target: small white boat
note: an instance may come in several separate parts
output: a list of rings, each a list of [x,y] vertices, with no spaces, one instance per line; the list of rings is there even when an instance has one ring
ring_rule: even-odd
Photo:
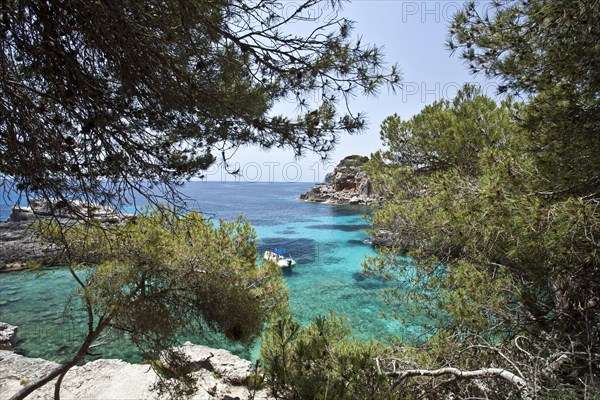
[[[276,249],[272,251],[265,251],[263,257],[265,260],[274,262],[281,267],[291,267],[297,264],[292,258],[291,254],[286,250]]]

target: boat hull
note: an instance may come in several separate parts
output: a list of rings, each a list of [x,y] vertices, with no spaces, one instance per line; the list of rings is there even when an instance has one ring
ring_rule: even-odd
[[[264,260],[273,262],[282,268],[290,268],[296,265],[296,262],[287,253],[288,257],[271,251],[265,251],[263,258]]]
[[[277,265],[283,268],[288,267],[292,267],[296,265],[296,263],[294,260],[290,259],[285,259],[277,261]]]

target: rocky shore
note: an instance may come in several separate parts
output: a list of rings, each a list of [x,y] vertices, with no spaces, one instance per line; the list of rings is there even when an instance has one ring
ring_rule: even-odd
[[[74,202],[63,208],[56,204],[49,204],[43,201],[32,201],[29,207],[13,207],[8,222],[0,222],[0,271],[12,270],[25,268],[30,261],[45,265],[56,265],[61,263],[62,249],[43,244],[33,228],[35,221],[51,219],[65,225],[77,223],[83,217],[96,219],[106,225],[118,223],[131,216],[116,213],[111,208]],[[71,369],[62,383],[61,399],[161,399],[166,398],[153,388],[160,378],[148,364],[131,364],[121,360],[101,359]],[[247,385],[248,379],[254,370],[251,363],[224,350],[195,345],[188,342],[179,348],[189,359],[189,369],[197,385],[197,392],[188,398],[198,400],[242,400],[249,399],[264,400],[271,399],[265,390],[251,391]],[[58,367],[57,363],[37,358],[29,358],[10,351],[15,348],[18,327],[0,322],[0,399],[8,398],[27,385]],[[27,399],[52,399],[54,386],[53,381],[29,395]]]
[[[364,164],[368,161],[368,157],[352,155],[341,160],[332,173],[328,174],[324,182],[315,186],[306,193],[301,195],[300,199],[313,202],[343,205],[370,205],[377,202],[377,196],[373,191],[371,183],[367,175],[363,170]]]
[[[16,345],[16,338],[18,327],[0,321],[0,350],[12,350]]]
[[[8,221],[0,223],[0,271],[8,271],[26,268],[27,264],[33,262],[46,266],[59,265],[62,261],[62,249],[42,243],[33,228],[34,222],[40,220],[53,220],[64,225],[72,224],[84,217],[94,218],[107,225],[120,222],[128,216],[116,212],[111,208],[98,205],[87,205],[81,202],[71,202],[67,206],[42,200],[32,200],[29,207],[13,207]]]
[[[323,183],[318,184],[307,192],[300,195],[300,199],[307,201],[321,203],[341,205],[380,205],[382,200],[373,189],[371,182],[367,174],[363,170],[364,164],[368,161],[368,157],[352,155],[343,159],[335,168],[333,172],[327,175]],[[370,244],[375,247],[391,247],[397,244],[398,240],[392,232],[380,229],[374,231],[371,236]]]
[[[101,359],[70,369],[62,384],[61,399],[94,399],[129,400],[164,399],[153,388],[159,378],[149,365],[128,363],[121,360],[109,359]],[[188,342],[179,348],[190,358],[190,365],[193,369],[192,377],[197,381],[197,391],[189,399],[200,400],[244,400],[248,399],[263,400],[271,399],[265,390],[253,391],[248,388],[247,381],[252,372],[252,364],[224,350],[209,348],[205,346],[195,345]],[[45,375],[59,365],[55,363],[37,358],[28,358],[9,351],[0,350],[0,394],[2,399],[8,398],[27,384]],[[51,382],[30,395],[27,399],[53,399],[54,384]]]
[[[60,264],[60,254],[59,250],[52,246],[42,244],[37,237],[33,230],[31,222],[21,222],[9,221],[7,222],[0,222],[0,271],[8,271],[22,269],[26,267],[27,263],[33,262],[50,265],[54,262]]]

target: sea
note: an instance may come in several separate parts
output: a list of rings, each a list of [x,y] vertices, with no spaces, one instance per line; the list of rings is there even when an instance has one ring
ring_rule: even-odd
[[[283,276],[290,292],[290,307],[294,318],[305,326],[319,316],[333,314],[346,317],[354,338],[387,342],[397,338],[406,339],[419,335],[421,325],[395,319],[390,316],[396,309],[383,301],[382,291],[390,284],[382,280],[368,277],[363,274],[361,265],[367,256],[375,256],[376,252],[369,243],[369,224],[366,218],[373,210],[365,206],[342,206],[319,204],[301,201],[298,196],[312,187],[310,183],[188,182],[181,189],[182,193],[192,200],[193,208],[215,219],[234,220],[241,214],[252,224],[259,238],[259,254],[268,249],[287,249],[298,264],[293,268],[283,270]],[[65,268],[54,268],[38,271],[20,271],[0,274],[0,321],[19,326],[17,352],[30,357],[38,357],[59,362],[71,358],[85,331],[85,318],[74,280]],[[196,337],[180,338],[199,344],[228,349],[246,359],[257,359],[259,352],[260,340],[248,345],[230,342],[217,332],[207,332]],[[127,340],[127,336],[111,336],[107,346],[96,348],[90,358],[117,358],[132,362],[140,362],[145,356]],[[6,196],[0,206],[0,220],[7,220],[11,205]]]

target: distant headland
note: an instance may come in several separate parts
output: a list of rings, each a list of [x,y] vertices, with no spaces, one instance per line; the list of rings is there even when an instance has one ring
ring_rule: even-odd
[[[363,169],[365,163],[370,159],[365,156],[351,155],[341,160],[334,170],[326,176],[324,182],[318,184],[307,192],[301,195],[300,199],[312,202],[342,205],[370,205],[377,202],[377,196],[373,191],[371,183],[368,176]]]

